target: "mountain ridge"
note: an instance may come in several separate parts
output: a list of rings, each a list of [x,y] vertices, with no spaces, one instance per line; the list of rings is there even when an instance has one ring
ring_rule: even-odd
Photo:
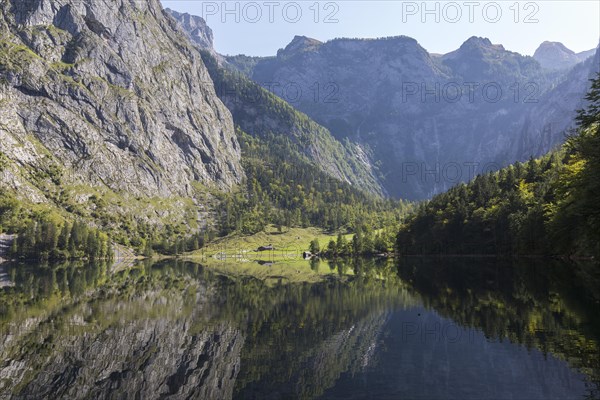
[[[528,143],[541,138],[539,132],[546,128],[532,117],[533,110],[552,109],[556,97],[561,95],[556,87],[567,78],[566,72],[547,71],[532,57],[507,50],[501,45],[495,45],[488,38],[470,37],[455,51],[442,55],[431,55],[412,38],[397,36],[377,39],[332,39],[309,51],[285,52],[273,57],[251,59],[251,63],[244,65],[244,57],[226,57],[257,83],[278,82],[284,85],[292,81],[306,91],[316,83],[321,85],[334,84],[338,102],[317,105],[300,101],[293,105],[327,128],[340,140],[347,138],[372,149],[374,161],[380,162],[386,190],[395,198],[423,199],[446,189],[462,180],[467,180],[484,171],[486,165],[494,169],[532,155],[540,156],[562,141],[569,122],[553,125],[552,130],[540,143]],[[574,110],[588,87],[588,81],[597,67],[589,62],[575,77],[580,84],[563,108],[569,111],[559,115],[572,120]],[[443,169],[456,163],[462,166],[461,180],[445,179]],[[467,175],[471,164],[478,164],[480,168]],[[433,169],[435,176],[428,177],[427,171]],[[500,92],[499,99],[494,98],[496,92]]]

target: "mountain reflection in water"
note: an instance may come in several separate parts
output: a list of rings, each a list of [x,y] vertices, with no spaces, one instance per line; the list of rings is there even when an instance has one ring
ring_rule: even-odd
[[[287,283],[282,278],[262,281],[246,276],[224,276],[194,263],[170,260],[154,264],[144,263],[114,273],[106,264],[3,265],[4,286],[0,290],[0,398],[52,399],[107,398],[279,399],[284,398],[474,398],[597,398],[600,392],[598,267],[591,265],[570,265],[537,261],[501,262],[495,260],[406,258],[393,262],[364,260],[311,263],[312,269],[333,271],[318,283]]]

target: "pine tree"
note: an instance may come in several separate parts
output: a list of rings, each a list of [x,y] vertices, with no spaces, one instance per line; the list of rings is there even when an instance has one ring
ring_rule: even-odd
[[[69,239],[70,231],[70,227],[68,222],[65,222],[62,227],[59,236],[57,246],[59,250],[67,250],[68,248]]]
[[[314,254],[318,254],[320,251],[320,246],[319,242],[317,238],[316,238],[312,240],[310,244],[309,251]]]
[[[328,244],[328,255],[333,256],[337,255],[337,247],[336,242],[332,239],[331,239]]]
[[[346,239],[345,236],[340,233],[337,237],[336,247],[337,251],[337,254],[342,255],[344,255],[348,254],[348,244]]]
[[[361,255],[363,252],[363,240],[362,235],[360,230],[358,230],[354,235],[352,239],[352,249],[354,254],[357,255]]]

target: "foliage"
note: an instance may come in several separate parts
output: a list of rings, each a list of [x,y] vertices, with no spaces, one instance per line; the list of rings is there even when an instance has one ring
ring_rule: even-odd
[[[249,135],[269,142],[273,136],[287,137],[289,149],[305,160],[313,163],[319,170],[355,185],[370,193],[383,194],[381,184],[373,177],[373,172],[361,161],[362,150],[348,141],[342,143],[335,139],[327,129],[313,121],[305,114],[298,111],[285,101],[248,78],[241,73],[221,67],[210,53],[202,50],[201,54],[213,81],[218,96],[232,113],[234,123]]]
[[[600,120],[600,76],[593,81],[592,88],[586,99],[592,103],[587,109],[579,111],[579,132],[568,139],[563,148],[536,160],[531,159],[526,163],[516,163],[497,172],[479,176],[469,184],[461,184],[421,205],[416,213],[401,228],[397,236],[397,246],[400,253],[439,254],[562,254],[573,254],[583,256],[600,256],[600,248],[600,142],[598,130]]]
[[[565,251],[570,247],[581,253],[600,255],[600,115],[600,73],[597,78],[593,80],[591,90],[587,95],[588,107],[578,111],[579,134],[569,137],[566,143],[566,166],[560,177],[559,184],[556,189],[559,196],[558,200],[554,206],[556,212],[551,215],[550,225],[553,233],[552,240],[560,250]]]
[[[309,251],[314,254],[316,254],[320,252],[320,246],[319,242],[317,238],[316,238],[310,242]]]
[[[23,208],[17,199],[5,191],[0,196],[0,225],[9,232],[15,233],[18,235],[10,250],[10,255],[17,258],[45,260],[52,259],[78,259],[82,258],[95,259],[112,259],[112,246],[107,235],[96,228],[91,228],[78,219],[72,223],[57,213],[49,210]]]
[[[331,240],[326,248],[320,254],[328,258],[345,257],[353,257],[357,258],[363,256],[370,256],[389,252],[393,251],[395,230],[391,227],[387,227],[379,230],[374,230],[368,225],[362,225],[356,230],[349,243],[343,235],[338,235],[337,240]]]
[[[410,205],[406,203],[382,199],[364,192],[346,183],[329,176],[295,152],[289,138],[281,136],[269,135],[265,140],[253,137],[238,129],[238,135],[242,147],[243,163],[247,178],[240,191],[223,195],[221,204],[217,211],[222,235],[235,231],[250,234],[264,230],[267,224],[274,224],[278,226],[297,227],[317,226],[333,231],[343,228],[353,230],[363,225],[382,226],[387,223],[397,224]]]

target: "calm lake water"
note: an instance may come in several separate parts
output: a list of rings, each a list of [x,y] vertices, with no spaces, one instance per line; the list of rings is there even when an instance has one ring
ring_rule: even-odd
[[[569,265],[545,261],[499,262],[492,259],[433,259],[413,258],[390,262],[362,261],[312,264],[313,270],[332,273],[320,283],[293,283],[278,277],[264,281],[245,276],[225,275],[194,263],[170,261],[155,264],[145,263],[116,273],[106,264],[69,264],[53,266],[2,264],[0,268],[0,398],[47,399],[298,399],[592,399],[600,397],[600,269],[592,265]]]

